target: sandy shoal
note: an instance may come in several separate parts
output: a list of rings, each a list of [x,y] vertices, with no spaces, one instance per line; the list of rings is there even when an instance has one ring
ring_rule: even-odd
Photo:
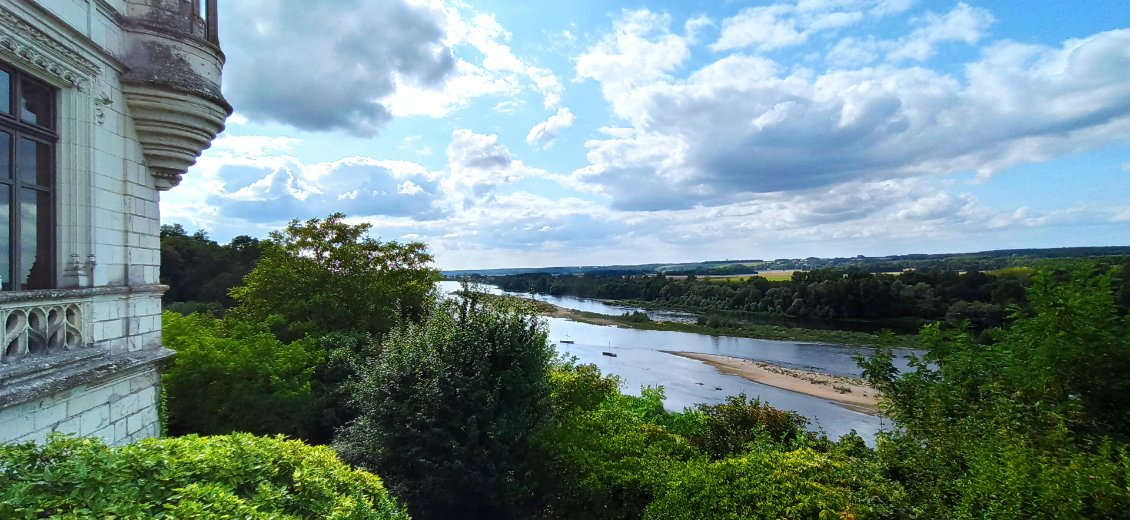
[[[601,318],[597,317],[583,316],[573,310],[560,307],[555,305],[554,312],[542,312],[541,315],[550,317],[561,318],[597,325],[619,327],[622,325],[611,319]]]
[[[668,353],[700,361],[717,368],[720,372],[741,377],[754,382],[831,401],[850,409],[873,415],[878,413],[878,402],[879,392],[868,385],[861,379],[783,367],[769,363],[726,356],[688,352],[669,352]]]

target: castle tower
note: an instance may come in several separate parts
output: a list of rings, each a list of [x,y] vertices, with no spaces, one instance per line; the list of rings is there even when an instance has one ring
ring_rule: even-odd
[[[161,346],[161,314],[159,192],[174,187],[223,126],[231,110],[219,90],[224,57],[218,43],[216,0],[11,0],[0,3],[0,331],[0,442],[41,439],[53,431],[100,437],[113,444],[156,435],[160,365],[174,354]]]

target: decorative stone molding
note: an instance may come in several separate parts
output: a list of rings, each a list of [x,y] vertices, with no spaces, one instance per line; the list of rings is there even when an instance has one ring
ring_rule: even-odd
[[[96,383],[111,377],[120,376],[131,371],[167,363],[176,353],[166,348],[152,349],[110,356],[106,350],[97,348],[87,348],[60,356],[8,367],[0,365],[0,409],[74,388],[80,385]]]
[[[123,83],[123,89],[147,163],[158,190],[167,190],[177,185],[188,168],[194,164],[200,153],[211,145],[211,141],[224,127],[224,122],[231,110],[200,96],[151,85]]]
[[[8,8],[0,4],[0,56],[18,65],[29,66],[53,77],[60,83],[74,86],[85,91],[87,83],[101,73],[101,67],[21,18]]]
[[[89,303],[82,300],[57,300],[41,302],[28,306],[0,306],[0,323],[4,327],[0,332],[0,365],[20,363],[29,359],[52,357],[85,347],[89,336],[88,330]]]
[[[101,286],[89,288],[50,289],[10,292],[0,292],[0,308],[9,308],[13,305],[25,305],[29,306],[45,300],[75,300],[103,296],[151,294],[161,294],[168,290],[168,286],[159,284],[145,284],[147,285],[115,286]]]
[[[106,107],[110,106],[114,101],[108,92],[102,91],[94,98],[95,108],[95,121],[98,125],[102,125],[105,123],[106,111]]]

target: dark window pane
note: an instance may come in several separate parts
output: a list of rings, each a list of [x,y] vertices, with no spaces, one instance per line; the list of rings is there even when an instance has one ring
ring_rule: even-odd
[[[51,149],[50,145],[21,137],[17,154],[18,163],[17,168],[17,177],[21,182],[46,186],[51,186]]]
[[[7,113],[11,113],[11,78],[8,72],[0,70],[0,112]]]
[[[24,272],[18,273],[26,289],[41,289],[50,288],[52,275],[53,261],[50,255],[51,225],[50,197],[48,193],[25,188],[21,190],[20,205],[21,219],[20,228],[20,269]]]
[[[23,121],[48,128],[53,128],[52,117],[50,108],[52,95],[50,91],[37,83],[24,79],[21,83],[21,107],[20,116]]]
[[[11,135],[5,132],[0,132],[0,179],[11,179]]]
[[[2,290],[11,290],[12,274],[11,276],[10,253],[11,222],[10,215],[10,198],[11,188],[7,186],[0,186],[0,275],[2,283]]]

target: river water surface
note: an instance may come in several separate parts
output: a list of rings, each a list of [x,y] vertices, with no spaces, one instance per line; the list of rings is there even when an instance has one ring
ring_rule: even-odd
[[[754,339],[669,331],[654,331],[595,325],[558,318],[546,318],[550,337],[559,353],[575,356],[579,362],[596,364],[603,372],[618,375],[624,383],[624,391],[638,396],[642,386],[663,386],[666,395],[665,407],[675,411],[700,403],[714,404],[743,392],[779,408],[798,412],[810,420],[810,429],[824,432],[834,439],[854,429],[872,445],[876,431],[892,426],[889,420],[847,409],[827,400],[752,382],[740,377],[723,374],[716,369],[701,362],[669,354],[663,351],[682,351],[715,354],[769,362],[780,365],[841,375],[858,376],[860,371],[851,357],[855,354],[869,355],[869,349],[839,345]],[[612,315],[622,314],[632,307],[612,306],[599,301],[567,297],[534,297],[567,308]],[[896,368],[907,369],[906,357],[916,352],[896,349]],[[441,282],[441,289],[449,293],[459,286],[454,282]],[[606,356],[603,352],[615,353],[616,357]],[[489,288],[491,292],[498,293],[497,288]]]

